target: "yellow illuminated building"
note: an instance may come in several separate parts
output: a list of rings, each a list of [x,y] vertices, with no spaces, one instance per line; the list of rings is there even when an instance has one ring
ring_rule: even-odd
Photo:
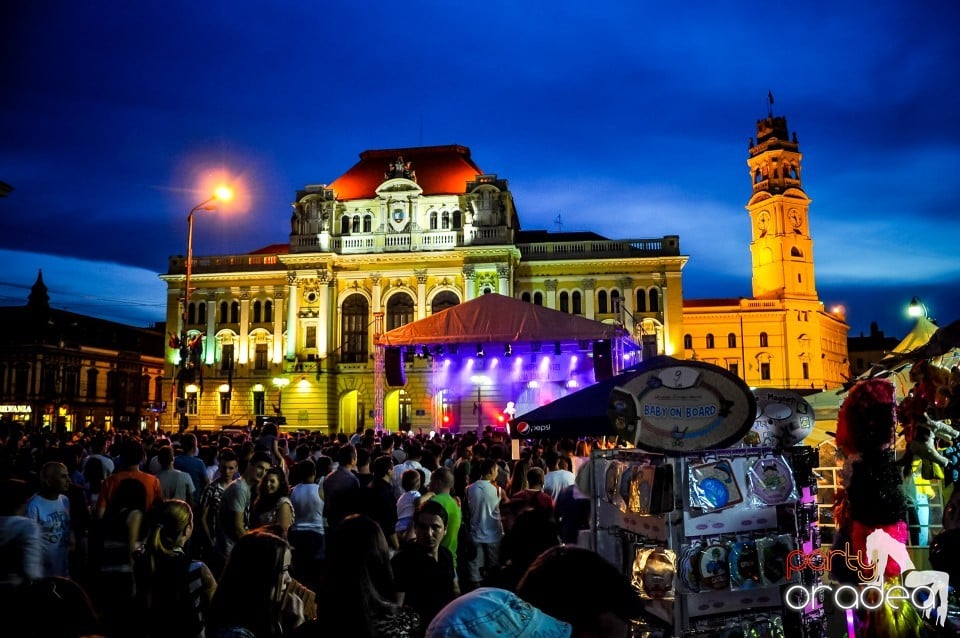
[[[751,222],[752,298],[684,300],[683,313],[683,348],[686,358],[702,360],[729,369],[754,387],[770,387],[800,390],[823,390],[840,386],[848,377],[847,326],[842,308],[826,310],[818,297],[815,282],[813,249],[809,213],[810,200],[802,188],[800,152],[796,134],[790,135],[785,118],[771,115],[757,122],[757,140],[751,140],[747,162],[752,183],[752,194],[746,206]]]
[[[406,427],[429,429],[443,425],[440,415],[453,417],[452,427],[463,429],[493,424],[477,407],[516,399],[496,387],[437,387],[433,360],[404,352],[405,385],[389,388],[377,383],[374,336],[487,293],[497,293],[595,320],[623,324],[648,355],[681,353],[683,312],[681,270],[688,257],[681,255],[678,235],[646,239],[609,239],[591,232],[557,233],[522,229],[507,180],[479,169],[465,146],[438,146],[363,152],[359,162],[329,184],[309,185],[297,192],[290,221],[289,242],[248,253],[194,258],[189,309],[182,308],[186,268],[184,257],[172,257],[167,275],[167,327],[172,334],[186,334],[202,351],[199,367],[181,368],[179,347],[167,344],[164,392],[186,412],[189,427],[217,428],[245,424],[260,417],[284,416],[287,426],[353,433],[357,427],[373,427],[381,409],[383,426],[391,430]],[[558,384],[551,397],[572,391],[572,387]],[[166,428],[180,423],[171,410]]]

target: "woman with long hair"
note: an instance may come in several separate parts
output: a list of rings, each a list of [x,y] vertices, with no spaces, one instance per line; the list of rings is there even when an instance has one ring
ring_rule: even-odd
[[[317,627],[316,635],[347,635],[362,638],[405,638],[416,635],[420,627],[420,619],[414,610],[395,604],[396,594],[387,541],[379,525],[371,518],[356,514],[347,517],[330,532],[327,556],[328,578],[321,598],[323,607],[331,611]]]
[[[527,477],[527,473],[531,466],[528,460],[521,459],[514,463],[509,481],[506,487],[507,495],[512,498],[520,492],[528,487]]]
[[[134,569],[137,599],[146,616],[143,626],[148,636],[163,637],[204,638],[204,616],[216,589],[216,583],[212,574],[204,563],[192,560],[183,550],[193,531],[193,514],[189,504],[180,500],[167,500],[161,504],[155,514],[154,524],[147,534],[145,543],[134,556]]]
[[[285,630],[291,630],[303,623],[303,602],[288,588],[292,580],[289,573],[292,556],[289,544],[281,537],[262,531],[253,531],[240,538],[230,554],[214,595],[207,617],[207,636],[211,638],[275,638],[283,635]]]
[[[251,516],[255,527],[270,525],[278,525],[283,531],[285,536],[294,521],[294,510],[293,505],[289,497],[290,491],[286,477],[282,469],[274,467],[267,471],[260,484],[257,498],[253,505]]]

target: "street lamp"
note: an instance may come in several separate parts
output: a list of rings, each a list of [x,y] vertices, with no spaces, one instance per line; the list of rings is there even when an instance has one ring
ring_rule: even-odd
[[[275,410],[276,416],[282,416],[282,392],[283,388],[290,384],[290,380],[285,377],[275,377],[272,381],[278,392],[278,403]]]
[[[180,363],[181,369],[180,388],[182,388],[190,362],[192,348],[188,338],[188,324],[191,289],[192,262],[193,256],[193,226],[194,214],[200,210],[215,210],[217,202],[229,202],[233,197],[233,191],[224,184],[216,188],[212,196],[192,208],[188,215],[187,255],[185,280],[184,303],[182,317],[182,325],[180,339]],[[188,425],[186,414],[182,414],[180,428],[182,432],[187,429]]]
[[[907,309],[908,316],[914,319],[929,318],[928,312],[926,307],[920,299],[914,296],[911,301]]]

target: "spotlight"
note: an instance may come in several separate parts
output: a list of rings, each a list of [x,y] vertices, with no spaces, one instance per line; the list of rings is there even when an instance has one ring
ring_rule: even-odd
[[[482,344],[477,344],[476,355],[477,358],[483,358],[485,355],[484,351],[483,346]]]
[[[440,346],[436,346],[435,351],[435,356],[439,357],[443,357],[444,353],[444,348],[441,344]]]
[[[424,345],[421,349],[419,356],[421,358],[431,358],[432,356],[428,346]]]
[[[512,356],[512,345],[510,344],[506,344],[504,348],[504,357],[508,358]]]

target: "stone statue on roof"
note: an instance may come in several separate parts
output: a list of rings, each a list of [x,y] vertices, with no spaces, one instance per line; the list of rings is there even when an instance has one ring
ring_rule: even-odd
[[[412,163],[408,161],[405,162],[402,156],[399,156],[392,164],[388,165],[388,169],[385,175],[385,179],[404,178],[412,181],[416,181],[416,177],[415,172],[412,168]]]

